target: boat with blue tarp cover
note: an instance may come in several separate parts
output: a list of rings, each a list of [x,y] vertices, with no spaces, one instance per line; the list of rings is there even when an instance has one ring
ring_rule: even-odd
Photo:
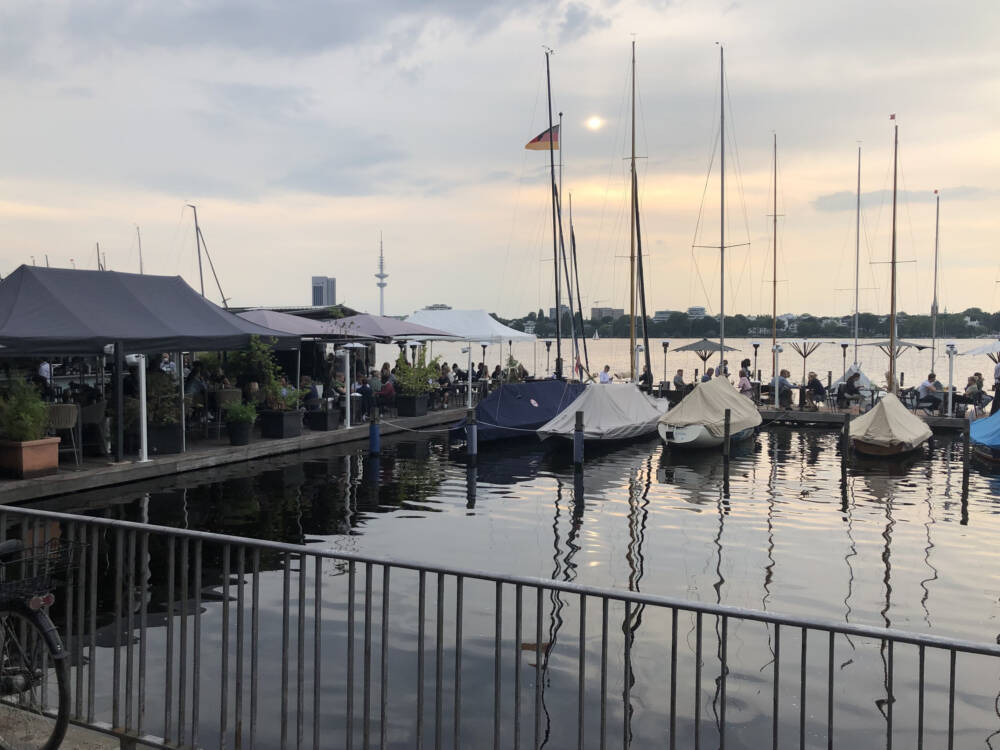
[[[1000,466],[1000,411],[990,417],[974,421],[970,426],[970,437],[974,454],[978,458],[994,466]]]
[[[536,430],[551,420],[583,392],[585,384],[552,379],[519,383],[503,383],[478,404],[475,410],[478,427],[477,433],[479,443],[513,437],[533,437]],[[463,419],[451,427],[452,438],[462,438],[465,434],[466,419]]]

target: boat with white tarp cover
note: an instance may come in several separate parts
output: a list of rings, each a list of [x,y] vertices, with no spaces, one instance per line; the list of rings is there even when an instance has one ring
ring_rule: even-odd
[[[725,433],[725,411],[730,410],[730,439],[736,441],[751,437],[754,429],[762,423],[760,413],[752,401],[735,390],[725,377],[699,384],[672,409],[659,419],[658,431],[662,439],[672,447],[704,448],[722,446]]]
[[[542,440],[552,436],[572,439],[575,431],[575,418],[578,411],[583,411],[584,439],[590,441],[607,441],[632,439],[655,432],[660,418],[667,409],[668,403],[664,400],[657,400],[646,394],[633,384],[590,384],[566,408],[536,431]]]
[[[873,408],[863,415],[852,420],[849,427],[849,434],[854,449],[860,453],[873,456],[893,456],[905,454],[917,449],[933,435],[927,423],[912,413],[892,394],[886,394]]]

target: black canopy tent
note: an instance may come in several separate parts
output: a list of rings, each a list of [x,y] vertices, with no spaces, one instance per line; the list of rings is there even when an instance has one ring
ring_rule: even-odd
[[[118,416],[122,414],[122,371],[125,352],[224,350],[245,348],[255,334],[271,342],[277,348],[298,348],[299,337],[260,326],[228,312],[198,294],[182,278],[103,271],[45,268],[22,265],[0,283],[0,356],[71,355],[101,355],[108,344],[115,347],[116,374],[115,395]],[[122,459],[121,421],[119,417],[117,459]]]

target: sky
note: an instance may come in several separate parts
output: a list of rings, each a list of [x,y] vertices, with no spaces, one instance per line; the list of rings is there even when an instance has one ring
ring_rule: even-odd
[[[630,47],[636,41],[636,148],[648,309],[719,308],[719,256],[719,227],[719,42],[726,52],[726,313],[771,312],[773,139],[777,137],[777,311],[839,316],[853,311],[858,147],[861,151],[860,308],[888,313],[893,124],[899,125],[898,290],[901,311],[927,313],[932,299],[936,190],[940,190],[940,302],[942,309],[1000,308],[1000,146],[1000,49],[995,42],[1000,6],[993,2],[942,3],[689,0],[332,1],[220,0],[153,2],[5,0],[0,12],[0,275],[26,263],[97,268],[97,242],[111,270],[138,272],[140,227],[145,273],[179,274],[199,288],[192,203],[224,293],[235,306],[309,304],[311,275],[336,276],[339,303],[378,313],[375,277],[380,235],[387,260],[386,314],[405,314],[434,302],[516,316],[553,305],[552,236],[546,152],[524,151],[524,144],[548,126],[543,46],[550,46],[553,108],[563,113],[564,203],[572,202],[583,306],[628,307],[628,191]],[[205,260],[205,294],[221,300]]]

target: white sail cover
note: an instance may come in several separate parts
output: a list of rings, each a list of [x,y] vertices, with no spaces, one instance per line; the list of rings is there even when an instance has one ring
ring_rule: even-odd
[[[661,417],[659,421],[670,426],[679,427],[691,425],[703,425],[710,434],[717,437],[723,437],[725,433],[725,410],[730,409],[730,435],[760,425],[762,421],[760,414],[755,405],[750,399],[736,391],[726,378],[714,378],[707,382],[699,384],[672,409]]]
[[[893,394],[886,394],[872,409],[865,414],[851,421],[849,430],[851,438],[870,444],[882,446],[904,445],[913,448],[932,436],[932,432],[925,422],[913,414]]]
[[[647,395],[631,384],[589,384],[574,401],[536,432],[541,439],[553,436],[572,438],[575,428],[575,416],[577,411],[584,411],[584,440],[620,440],[633,438],[654,432],[659,419],[668,405],[666,400],[657,400]]]

